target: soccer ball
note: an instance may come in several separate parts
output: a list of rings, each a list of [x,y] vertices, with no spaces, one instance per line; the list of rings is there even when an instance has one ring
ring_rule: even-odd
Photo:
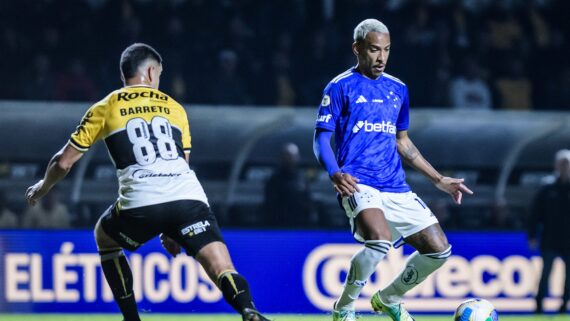
[[[490,302],[483,299],[477,298],[473,298],[462,302],[456,310],[454,317],[454,321],[498,321],[498,315],[494,307]]]

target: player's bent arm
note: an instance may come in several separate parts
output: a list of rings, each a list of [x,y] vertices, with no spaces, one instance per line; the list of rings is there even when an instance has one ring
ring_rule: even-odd
[[[340,168],[335,158],[330,142],[332,135],[332,131],[324,130],[320,129],[316,129],[314,134],[313,145],[313,151],[318,161],[322,167],[326,169],[331,178],[336,172],[340,172]]]
[[[435,184],[439,183],[443,179],[443,175],[442,175],[422,156],[420,152],[410,139],[406,131],[398,131],[396,136],[397,140],[397,146],[398,152],[402,159],[409,165],[421,173],[425,176],[431,181]]]
[[[407,131],[399,131],[397,134],[397,148],[400,155],[408,164],[432,181],[437,188],[449,194],[457,204],[461,204],[462,197],[462,193],[465,192],[469,194],[474,194],[468,187],[463,184],[464,179],[446,177],[442,175],[424,158],[408,136]]]
[[[26,194],[26,198],[31,205],[35,205],[36,202],[50,191],[52,187],[65,177],[72,167],[83,155],[83,153],[72,146],[71,144],[67,143],[64,147],[53,156],[48,165],[43,179],[27,189]]]
[[[66,176],[76,162],[83,156],[83,152],[80,151],[72,146],[71,144],[67,143],[64,147],[53,156],[48,165],[43,181],[44,186],[48,187],[48,190],[52,188],[52,187]]]
[[[332,135],[332,131],[321,129],[316,129],[314,134],[313,147],[314,154],[321,165],[326,169],[333,184],[335,191],[343,196],[350,196],[355,192],[360,190],[357,184],[359,180],[349,174],[342,172],[337,162],[333,151],[330,142]]]

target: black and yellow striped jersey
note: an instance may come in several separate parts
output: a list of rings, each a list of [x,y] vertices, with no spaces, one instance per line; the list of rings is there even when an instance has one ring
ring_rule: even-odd
[[[191,147],[191,139],[187,115],[183,107],[172,98],[158,90],[145,86],[130,86],[114,91],[95,104],[87,111],[76,130],[71,136],[69,141],[72,146],[80,151],[85,152],[98,140],[104,140],[117,171],[119,182],[119,201],[121,208],[131,208],[156,204],[181,199],[192,199],[207,202],[203,189],[185,160],[184,152],[189,152]]]

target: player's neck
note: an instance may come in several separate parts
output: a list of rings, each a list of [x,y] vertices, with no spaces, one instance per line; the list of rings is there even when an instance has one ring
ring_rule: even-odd
[[[380,73],[377,77],[372,76],[374,75],[369,75],[363,72],[361,67],[358,64],[355,68],[356,71],[362,76],[370,80],[377,80],[382,77],[382,74],[384,73]]]
[[[125,82],[125,87],[147,87],[152,88],[152,87],[148,82],[141,80],[137,77],[135,77],[130,79]]]

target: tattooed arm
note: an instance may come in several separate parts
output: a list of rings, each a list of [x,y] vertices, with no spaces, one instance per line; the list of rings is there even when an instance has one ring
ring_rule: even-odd
[[[424,158],[408,136],[407,131],[398,131],[396,136],[397,140],[397,146],[398,152],[403,161],[425,176],[439,189],[451,195],[453,199],[457,204],[461,204],[462,192],[473,194],[473,192],[463,184],[464,179],[448,177],[442,175]]]

